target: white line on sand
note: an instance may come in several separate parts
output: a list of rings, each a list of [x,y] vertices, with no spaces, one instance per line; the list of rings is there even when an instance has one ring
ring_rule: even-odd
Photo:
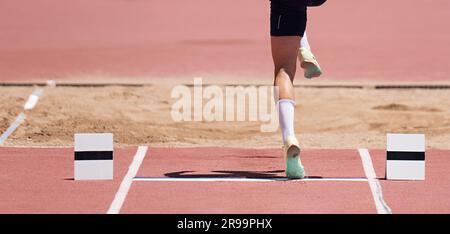
[[[25,119],[26,117],[24,113],[22,111],[16,118],[14,121],[8,128],[0,137],[0,145],[2,145],[6,140],[19,126]]]
[[[148,148],[147,146],[139,146],[136,153],[130,166],[127,173],[123,179],[113,201],[110,206],[107,212],[107,214],[119,214],[121,208],[124,202],[133,181],[133,179],[136,175],[145,156],[147,152]]]
[[[29,97],[27,101],[24,106],[25,111],[26,110],[30,110],[34,108],[38,101],[40,96],[41,96],[44,90],[41,88],[37,88]]]
[[[21,123],[25,120],[26,116],[22,111],[16,118],[15,120],[8,128],[0,137],[0,145],[2,145],[13,132],[19,127]],[[43,94],[44,90],[42,88],[38,88],[33,91],[33,92],[29,97],[27,101],[24,105],[24,110],[29,110],[33,109],[36,105],[38,101],[40,96]],[[47,81],[47,86],[54,87],[55,87],[56,83],[56,82],[52,80],[48,80],[50,81]]]
[[[367,149],[358,149],[362,162],[366,177],[367,177],[368,181],[372,194],[376,207],[378,215],[379,214],[392,214],[392,211],[383,198],[383,196],[381,186],[378,179],[377,179],[376,175],[369,152]]]
[[[316,182],[325,181],[360,181],[367,182],[367,178],[307,178],[299,180],[292,180],[285,178],[234,178],[228,177],[206,178],[202,177],[192,178],[181,178],[159,177],[136,177],[132,180],[136,181],[151,182],[271,182],[280,181],[293,182],[318,181]]]

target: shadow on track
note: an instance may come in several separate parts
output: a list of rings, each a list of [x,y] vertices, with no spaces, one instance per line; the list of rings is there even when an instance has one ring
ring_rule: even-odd
[[[283,175],[280,175],[280,173],[284,173],[284,170],[264,171],[226,171],[219,170],[221,171],[212,171],[211,174],[198,174],[193,171],[179,171],[175,172],[165,173],[164,176],[171,178],[238,178],[259,179],[263,179],[268,178],[272,179],[277,178],[287,178]],[[317,176],[308,176],[305,178],[321,178],[323,177]]]

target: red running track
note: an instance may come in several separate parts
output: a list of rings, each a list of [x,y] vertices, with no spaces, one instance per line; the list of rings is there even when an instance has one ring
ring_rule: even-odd
[[[148,1],[92,0],[63,1],[55,0],[2,0],[0,8],[0,82],[15,82],[77,79],[83,83],[82,75],[105,76],[144,76],[135,81],[151,81],[160,77],[167,79],[173,76],[180,76],[191,82],[193,76],[208,74],[212,84],[217,74],[223,74],[230,78],[239,75],[265,80],[272,77],[272,65],[269,43],[269,0],[243,0],[238,2],[222,0],[156,0]],[[450,0],[434,0],[432,4],[426,4],[421,0],[385,0],[371,1],[347,0],[343,1],[330,1],[322,7],[309,11],[308,31],[311,44],[323,67],[325,80],[364,80],[398,82],[403,81],[449,81],[450,68],[448,64],[450,31],[444,29],[449,27],[450,17]]]
[[[135,181],[123,209],[124,213],[256,213],[371,213],[376,212],[367,182],[239,182],[145,182]],[[179,177],[185,175],[197,177],[209,177],[213,175],[237,177],[283,177],[283,163],[281,150],[254,150],[211,148],[180,149],[152,149],[137,176],[162,177],[160,176]],[[365,177],[357,151],[305,151],[302,158],[309,176],[334,177]],[[185,174],[181,171],[194,171]]]
[[[135,152],[135,149],[116,149],[115,154],[114,181],[73,181],[73,148],[0,148],[0,213],[106,213],[119,187],[119,185],[126,172]]]
[[[120,212],[125,213],[377,213],[368,182],[364,181],[293,181],[259,182],[153,182],[134,180]],[[73,181],[73,148],[18,148],[0,147],[0,213],[106,213],[111,204],[132,161],[136,148],[115,149],[115,175],[113,181]],[[150,148],[138,172],[137,177],[215,177],[239,177],[262,178],[283,176],[283,166],[280,149],[196,148]],[[376,173],[380,179],[385,200],[394,213],[450,213],[450,181],[446,174],[449,169],[450,151],[436,150],[427,151],[426,181],[384,181],[384,152],[379,150],[370,150]],[[302,155],[302,159],[307,169],[308,176],[316,178],[343,177],[360,178],[365,176],[360,158],[357,150],[305,150]]]

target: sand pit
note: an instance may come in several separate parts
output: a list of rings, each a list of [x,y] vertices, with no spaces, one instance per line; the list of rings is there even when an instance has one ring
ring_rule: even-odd
[[[23,110],[23,106],[25,103],[28,97],[32,92],[34,88],[28,87],[21,87],[17,88],[17,87],[13,88],[9,87],[0,87],[0,135],[8,128],[10,124],[17,116]]]
[[[174,122],[170,114],[171,107],[178,100],[170,97],[172,85],[149,85],[141,87],[67,87],[45,88],[45,92],[35,109],[27,113],[27,119],[4,144],[10,146],[72,146],[74,132],[112,132],[117,146],[139,145],[162,146],[166,147],[215,146],[258,148],[267,148],[280,147],[280,131],[263,134],[260,130],[261,122],[244,121],[240,122]],[[418,89],[394,90],[321,88],[296,88],[296,131],[303,148],[357,148],[362,147],[383,149],[385,145],[385,134],[389,132],[408,133],[426,133],[427,148],[450,149],[450,101],[450,92],[446,90],[422,90]],[[0,129],[5,129],[21,109],[32,88],[4,87],[0,96],[2,112],[0,116],[1,122]]]

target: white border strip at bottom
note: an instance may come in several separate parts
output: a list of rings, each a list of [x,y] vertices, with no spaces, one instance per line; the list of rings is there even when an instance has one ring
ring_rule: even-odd
[[[309,178],[293,180],[285,178],[234,178],[228,177],[206,178],[201,177],[197,178],[181,178],[159,177],[135,177],[132,181],[155,182],[273,182],[277,181],[296,182],[303,182],[308,181],[306,182],[318,181],[316,182],[325,181],[335,181],[348,182],[352,181],[363,182],[368,182],[367,178]]]

